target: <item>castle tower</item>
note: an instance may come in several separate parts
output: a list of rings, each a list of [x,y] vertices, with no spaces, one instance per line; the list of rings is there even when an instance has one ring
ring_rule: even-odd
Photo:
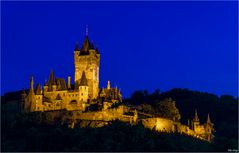
[[[89,99],[96,99],[98,95],[99,91],[99,73],[100,59],[100,55],[98,51],[99,50],[94,49],[94,47],[93,43],[90,43],[88,36],[88,29],[82,46],[80,49],[78,44],[77,42],[74,51],[74,55],[75,75],[75,80],[74,78],[75,84],[75,89],[77,90],[79,86],[83,72],[85,72],[85,74],[87,81],[89,89]]]
[[[89,98],[89,94],[88,90],[89,90],[87,79],[84,71],[83,71],[81,79],[79,85],[79,101],[83,102],[87,102],[88,98]]]
[[[195,110],[195,114],[194,118],[191,123],[192,123],[192,129],[194,130],[198,127],[200,123],[199,118],[197,112],[197,110]]]
[[[35,99],[34,84],[34,80],[32,76],[30,79],[30,87],[29,92],[25,100],[24,106],[24,110],[27,112],[29,112],[34,111],[36,106]]]
[[[50,73],[50,75],[48,81],[48,91],[53,91],[53,86],[55,90],[56,88],[55,76],[53,71],[53,69]]]
[[[206,138],[209,142],[210,141],[213,139],[213,131],[214,131],[213,127],[213,123],[211,122],[209,114],[208,113],[207,120],[207,121],[204,126],[205,126],[205,130]]]

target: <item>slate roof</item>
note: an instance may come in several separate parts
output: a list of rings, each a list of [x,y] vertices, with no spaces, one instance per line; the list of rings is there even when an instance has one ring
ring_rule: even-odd
[[[87,80],[84,70],[82,74],[82,75],[79,86],[88,86]]]
[[[62,100],[61,96],[58,94],[56,98],[56,100]]]
[[[36,95],[40,95],[41,93],[41,87],[39,83],[36,85],[36,90],[35,91]]]
[[[64,78],[56,78],[56,82],[57,84],[56,83],[58,90],[67,90],[67,86]]]

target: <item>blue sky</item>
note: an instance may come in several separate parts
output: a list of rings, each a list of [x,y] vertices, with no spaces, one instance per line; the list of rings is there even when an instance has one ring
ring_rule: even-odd
[[[226,2],[208,2],[204,1],[198,2],[158,2],[2,2],[1,15],[1,94],[9,91],[13,91],[29,87],[29,79],[30,75],[34,76],[36,82],[43,84],[45,80],[49,77],[50,70],[54,70],[56,76],[67,78],[68,75],[74,77],[74,71],[73,52],[76,40],[82,45],[85,34],[85,28],[88,24],[89,32],[89,37],[99,49],[101,54],[100,77],[100,86],[105,87],[109,79],[114,87],[116,84],[122,91],[124,97],[130,96],[133,91],[140,89],[146,89],[151,92],[158,88],[162,91],[169,90],[173,88],[188,88],[193,90],[204,91],[218,95],[227,94],[237,96],[238,76],[238,8],[236,1]]]

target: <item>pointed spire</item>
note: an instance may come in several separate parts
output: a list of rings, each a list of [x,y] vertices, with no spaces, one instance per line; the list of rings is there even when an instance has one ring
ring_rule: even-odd
[[[39,95],[41,94],[41,87],[39,83],[36,85],[36,94]]]
[[[34,91],[34,79],[32,75],[30,78],[30,87],[29,94],[33,95],[32,94],[34,95],[35,94]]]
[[[197,113],[197,109],[195,109],[195,115],[194,119],[195,121],[199,121],[198,114]]]
[[[93,41],[91,41],[90,46],[91,49],[94,49],[94,45]]]
[[[85,71],[83,71],[82,75],[79,86],[88,86],[87,79],[85,73]]]
[[[58,94],[55,100],[62,100],[61,96]]]
[[[99,50],[97,46],[95,50],[97,54],[99,54]]]
[[[52,90],[52,86],[56,84],[55,81],[55,77],[54,72],[55,71],[51,70],[48,82],[48,90],[51,91]]]
[[[33,76],[31,76],[30,81],[30,90],[34,90],[34,80]]]
[[[49,78],[49,82],[50,81],[54,80],[54,72],[55,71],[51,70]]]
[[[86,36],[83,43],[81,50],[81,51],[85,52],[89,51],[90,47],[90,42],[88,36]]]
[[[79,45],[77,40],[76,42],[74,51],[79,51]]]
[[[208,112],[207,121],[207,123],[211,123],[210,117]]]

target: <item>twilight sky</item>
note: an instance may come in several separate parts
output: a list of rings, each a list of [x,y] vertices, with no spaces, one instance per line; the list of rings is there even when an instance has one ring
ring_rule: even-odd
[[[130,96],[133,91],[140,89],[146,89],[151,92],[158,88],[162,91],[169,90],[173,88],[188,88],[194,90],[203,91],[219,95],[226,94],[237,96],[238,90],[238,14],[238,5],[236,1],[226,2],[199,2],[1,2],[1,94],[9,91],[13,91],[29,87],[29,78],[32,74],[35,79],[35,83],[40,82],[42,85],[49,76],[50,70],[54,70],[57,77],[64,77],[66,80],[68,75],[74,77],[74,65],[73,52],[76,40],[82,45],[85,34],[85,28],[87,24],[89,28],[89,37],[99,49],[101,54],[100,77],[100,87],[106,87],[107,80],[111,80],[113,86],[117,85],[122,91],[124,97]]]

